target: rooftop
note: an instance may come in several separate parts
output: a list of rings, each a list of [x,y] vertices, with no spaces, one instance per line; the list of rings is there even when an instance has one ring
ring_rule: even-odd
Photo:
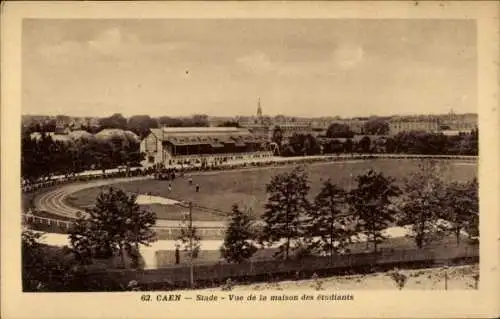
[[[246,131],[248,131],[244,129],[235,127],[164,127],[160,128],[162,129],[164,133],[214,133],[218,132],[223,133],[232,133]]]
[[[150,130],[156,137],[163,141],[167,141],[175,145],[198,145],[209,144],[213,146],[223,146],[223,144],[234,144],[237,146],[243,146],[249,143],[261,143],[267,141],[267,136],[264,135],[252,134],[249,129],[228,127],[165,127],[163,128],[155,128]]]

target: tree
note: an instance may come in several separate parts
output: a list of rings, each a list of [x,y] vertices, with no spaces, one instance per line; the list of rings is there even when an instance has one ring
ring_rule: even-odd
[[[402,189],[402,195],[399,204],[400,211],[399,224],[403,225],[407,225],[411,227],[412,235],[415,240],[417,247],[421,248],[431,240],[433,236],[437,231],[437,223],[440,212],[446,208],[445,202],[446,190],[446,186],[442,176],[442,172],[436,162],[431,161],[421,163],[419,169],[406,180]]]
[[[478,181],[474,178],[468,185],[468,190],[467,194],[470,201],[470,212],[472,213],[465,225],[465,231],[468,233],[469,237],[479,237],[479,206]]]
[[[100,119],[99,123],[102,129],[110,129],[108,128],[126,130],[127,128],[127,120],[122,114],[116,113],[112,115],[112,116]]]
[[[183,126],[181,120],[177,118],[173,118],[166,116],[162,116],[157,119],[159,125],[163,126],[172,127],[179,127]]]
[[[373,141],[372,145],[372,149],[371,151],[375,153],[386,153],[386,138],[383,136],[379,136],[381,137],[376,137]]]
[[[395,212],[392,205],[392,199],[399,194],[399,189],[395,186],[392,178],[386,177],[381,173],[377,173],[370,169],[367,173],[356,176],[357,186],[351,190],[348,196],[348,202],[357,220],[356,229],[367,237],[367,241],[372,243],[375,251],[377,251],[377,246],[385,237],[381,232],[396,220],[394,216]]]
[[[128,129],[136,134],[141,138],[143,138],[148,134],[150,129],[153,128],[157,128],[158,126],[158,122],[154,119],[147,115],[137,115],[129,118],[127,126]]]
[[[191,118],[188,125],[186,126],[205,127],[211,126],[210,125],[208,119],[208,115],[204,114],[196,114],[191,117]]]
[[[385,152],[388,153],[397,153],[397,147],[398,147],[393,137],[388,137],[385,142]]]
[[[110,257],[118,253],[122,260],[122,262],[125,266],[124,255],[125,251],[134,253],[138,253],[139,248],[139,244],[148,245],[155,240],[155,234],[152,228],[155,224],[157,218],[155,213],[146,210],[142,210],[136,202],[136,195],[127,195],[124,191],[117,189],[109,188],[110,190],[101,192],[98,196],[94,207],[86,211],[80,218],[76,220],[70,232],[70,238],[71,246],[75,252],[82,260],[86,260],[95,256]]]
[[[65,247],[61,248],[46,245],[40,242],[43,235],[42,233],[35,232],[25,227],[22,232],[21,240],[22,244],[22,288],[24,292],[57,291],[64,291],[68,289],[73,282],[75,274],[75,262],[70,250]]]
[[[342,142],[340,140],[336,139],[323,139],[325,140],[321,140],[320,147],[323,147],[319,149],[326,153],[334,153],[338,154],[343,152],[344,150],[344,146]]]
[[[276,146],[277,144],[279,148],[281,148],[283,140],[283,134],[282,130],[280,126],[275,126],[272,133],[272,139],[271,137],[272,142],[276,143]]]
[[[478,142],[479,135],[477,127],[471,132],[472,133],[468,136],[470,143],[470,148],[468,152],[469,155],[478,155]]]
[[[343,148],[345,153],[352,153],[353,151],[353,143],[351,139],[350,138],[346,140],[343,144]]]
[[[21,173],[23,178],[28,180],[33,181],[41,177],[44,174],[40,168],[40,159],[41,157],[39,144],[36,140],[31,138],[29,133],[22,136],[21,145]]]
[[[240,126],[240,124],[236,121],[225,121],[217,125],[219,127],[234,127],[239,128]]]
[[[350,225],[351,221],[347,214],[348,210],[345,191],[341,188],[334,184],[333,185],[330,179],[324,182],[322,189],[315,198],[314,205],[309,212],[310,221],[309,219],[308,238],[320,237],[313,242],[315,247],[318,246],[323,251],[331,256],[337,251],[345,247],[345,244],[349,242],[350,238],[353,234],[350,230]]]
[[[197,228],[191,224],[184,221],[182,226],[180,230],[180,234],[177,239],[180,241],[184,251],[189,253],[193,259],[198,257],[201,247],[201,238],[198,234]]]
[[[470,237],[478,234],[479,207],[478,186],[477,179],[475,179],[469,182],[464,183],[454,182],[447,189],[445,210],[444,208],[442,218],[451,223],[451,227],[449,230],[455,235],[457,246],[460,242],[460,234],[462,230],[467,230]]]
[[[97,168],[102,170],[103,174],[105,173],[106,169],[110,169],[114,167],[113,159],[116,159],[116,156],[114,155],[115,149],[112,144],[101,140],[97,140],[92,142],[91,146],[89,151],[91,152],[93,160],[93,165]]]
[[[355,135],[354,134],[348,125],[344,124],[336,123],[332,123],[328,128],[326,134],[327,138],[351,138]]]
[[[254,238],[251,227],[252,221],[249,215],[238,208],[238,207],[235,203],[232,207],[232,213],[231,220],[225,234],[225,239],[221,251],[224,258],[229,262],[235,262],[239,263],[248,259],[257,251],[257,247],[253,244],[253,238]]]
[[[21,143],[21,166],[23,178],[33,181],[40,178],[48,178],[55,174],[68,174],[73,168],[75,158],[71,149],[71,145],[64,142],[54,141],[50,135],[42,132],[38,139],[32,137],[27,133],[22,136]]]
[[[302,156],[319,154],[320,150],[319,144],[316,138],[310,134],[294,134],[289,141],[289,145],[293,153],[292,155],[304,155]]]
[[[375,118],[376,119],[371,119],[364,123],[364,132],[369,135],[384,135],[388,134],[389,130],[389,125],[386,121],[381,119]]]
[[[371,149],[371,140],[368,136],[364,136],[358,143],[358,148],[360,152],[365,153],[369,153]]]
[[[260,239],[260,243],[267,243],[271,245],[276,242],[284,240],[284,243],[280,245],[278,254],[284,254],[284,258],[288,259],[292,243],[299,240],[302,233],[303,228],[301,223],[310,206],[307,197],[310,188],[308,184],[307,174],[302,167],[298,167],[289,172],[287,172],[274,176],[266,186],[266,190],[268,194],[268,198],[262,218],[264,225]]]
[[[127,170],[132,166],[141,164],[139,163],[145,159],[145,153],[141,152],[140,153],[140,148],[139,144],[131,144],[123,147],[123,149],[119,152],[121,153],[120,160],[121,163],[127,166]]]
[[[208,116],[204,114],[197,114],[187,118],[174,118],[166,116],[162,116],[157,119],[158,123],[163,126],[174,127],[208,127],[209,125]]]

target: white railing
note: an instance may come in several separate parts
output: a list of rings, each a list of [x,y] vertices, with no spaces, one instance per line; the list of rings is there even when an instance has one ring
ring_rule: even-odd
[[[24,222],[29,223],[41,225],[56,226],[64,228],[67,230],[69,230],[72,223],[71,221],[62,220],[51,218],[37,216],[29,213],[25,214],[23,214],[23,218]]]
[[[52,218],[37,216],[30,213],[26,213],[22,215],[24,223],[31,225],[47,226],[60,227],[61,232],[68,232],[73,224],[73,221],[67,220],[63,220]],[[202,238],[214,236],[219,237],[223,237],[225,232],[225,227],[197,227],[197,230]],[[180,233],[182,226],[163,226],[155,225],[152,229],[166,233],[167,238],[177,237]]]

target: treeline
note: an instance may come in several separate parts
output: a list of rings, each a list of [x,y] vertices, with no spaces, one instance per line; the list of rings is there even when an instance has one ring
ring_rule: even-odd
[[[350,190],[346,190],[327,179],[313,201],[309,200],[308,174],[301,168],[274,176],[267,186],[268,199],[265,205],[265,210],[257,227],[250,217],[235,205],[232,214],[222,250],[223,256],[230,262],[241,262],[251,257],[258,249],[257,243],[262,247],[269,247],[274,244],[279,244],[279,251],[275,256],[286,259],[321,253],[332,256],[338,253],[348,253],[348,245],[357,238],[363,237],[377,251],[378,245],[386,239],[384,230],[395,225],[408,227],[417,247],[422,248],[436,240],[450,234],[454,235],[458,244],[464,230],[472,237],[478,235],[479,210],[478,205],[478,184],[475,179],[468,182],[447,182],[443,177],[442,168],[431,161],[421,164],[420,170],[410,175],[401,186],[397,186],[394,180],[372,170],[360,175],[356,179],[356,186]]]
[[[64,175],[68,176],[85,170],[96,169],[104,170],[124,166],[137,166],[144,159],[144,155],[140,153],[139,143],[126,135],[120,136],[112,136],[106,139],[80,139],[69,142],[55,140],[48,134],[42,133],[40,139],[32,138],[29,133],[25,133],[22,137],[21,142],[21,175],[24,180],[31,181],[47,178],[54,175]]]
[[[280,156],[299,156],[310,155],[352,153],[389,153],[410,154],[433,155],[478,155],[478,131],[476,130],[469,133],[463,133],[453,136],[447,136],[441,133],[431,133],[415,131],[407,132],[401,132],[394,136],[363,136],[359,138],[316,137],[310,134],[294,134],[288,141],[288,143],[283,143],[281,139],[276,139],[275,135],[272,140],[278,144]]]
[[[148,134],[150,128],[157,128],[161,126],[176,127],[209,127],[208,116],[206,115],[194,115],[190,117],[172,117],[166,116],[156,117],[152,117],[148,115],[140,115],[132,116],[128,119],[121,114],[117,113],[107,117],[99,119],[97,125],[91,125],[85,124],[79,128],[93,134],[105,129],[116,129],[129,130],[135,133],[141,138]],[[55,118],[43,123],[38,123],[34,122],[29,124],[25,127],[23,129],[25,133],[42,132],[54,132],[56,129],[58,120]],[[58,116],[65,122],[69,122],[69,117],[63,116]]]

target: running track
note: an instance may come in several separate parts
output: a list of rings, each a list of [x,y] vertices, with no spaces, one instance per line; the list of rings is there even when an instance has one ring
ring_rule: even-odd
[[[139,177],[119,178],[114,179],[89,181],[82,183],[77,183],[65,185],[47,192],[42,193],[35,197],[34,202],[35,209],[49,212],[58,215],[68,217],[75,217],[78,211],[82,211],[65,203],[65,198],[70,195],[76,192],[84,189],[109,185],[116,183],[152,179],[152,177],[146,176]],[[193,225],[201,229],[225,229],[225,223],[220,221],[193,221]],[[158,219],[155,228],[170,229],[181,227],[179,221],[175,221]],[[312,163],[309,165],[342,164],[349,162],[356,162],[364,160],[345,160],[341,161]],[[211,171],[207,172],[195,172],[186,174],[186,176],[193,175],[207,175],[220,174],[222,171]],[[253,168],[244,168],[231,171],[245,170],[243,171],[259,170],[263,167],[255,167]],[[470,163],[454,163],[460,165],[477,165]],[[265,168],[272,168],[271,165]]]
[[[76,192],[84,189],[109,185],[120,182],[130,182],[140,180],[152,179],[152,177],[144,177],[121,178],[105,180],[99,180],[82,183],[73,184],[61,186],[61,187],[41,194],[35,197],[34,204],[37,210],[45,211],[62,216],[69,217],[75,217],[77,213],[82,210],[71,206],[65,203],[65,198]],[[225,228],[225,223],[218,221],[193,221],[193,225],[199,228]],[[180,222],[160,219],[156,223],[156,228],[180,228]]]

